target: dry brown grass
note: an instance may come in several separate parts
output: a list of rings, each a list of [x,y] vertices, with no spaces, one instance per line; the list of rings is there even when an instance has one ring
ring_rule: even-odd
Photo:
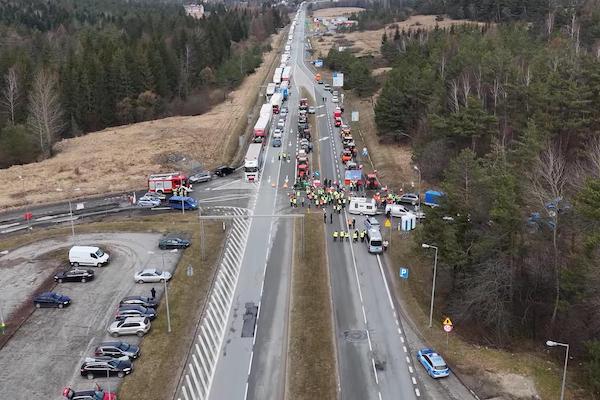
[[[272,59],[278,56],[278,45],[283,36],[281,32],[271,38],[274,50],[264,55],[264,61],[254,74],[247,77],[239,88],[228,95],[227,100],[201,116],[174,117],[111,128],[76,138],[63,140],[56,147],[59,154],[52,158],[41,162],[0,170],[0,180],[13,183],[6,186],[0,194],[0,209],[31,204],[53,202],[75,197],[72,190],[78,187],[77,198],[102,193],[112,193],[147,187],[147,174],[165,171],[175,167],[166,162],[166,156],[179,153],[188,160],[197,160],[205,168],[213,168],[219,164],[229,162],[236,150],[239,136],[247,125],[247,116],[256,102],[260,88],[271,66]],[[20,183],[19,175],[23,177],[24,183]],[[57,188],[64,189],[58,193]]]
[[[367,31],[358,31],[347,33],[341,33],[334,36],[325,36],[316,40],[311,41],[316,54],[321,53],[324,57],[333,46],[341,46],[351,47],[355,53],[360,56],[366,55],[379,56],[380,52],[381,40],[384,32],[387,33],[388,38],[393,38],[396,24],[400,30],[410,31],[419,29],[432,30],[437,26],[442,29],[455,25],[475,24],[482,25],[482,23],[466,20],[454,20],[446,18],[442,21],[435,21],[435,16],[431,15],[415,15],[404,21],[391,24],[382,29]]]
[[[307,214],[305,218],[305,254],[303,259],[300,245],[295,245],[292,279],[292,292],[290,317],[286,398],[294,400],[334,399],[336,395],[336,373],[332,317],[330,304],[331,298],[326,258],[325,232],[321,212]],[[295,236],[300,237],[300,223],[296,223]]]
[[[172,332],[167,333],[166,313],[159,313],[153,324],[152,332],[144,337],[142,345],[144,354],[135,364],[136,373],[124,380],[118,392],[119,398],[125,400],[150,399],[170,399],[176,390],[180,374],[186,360],[186,354],[193,342],[196,324],[206,300],[224,240],[221,222],[205,222],[205,234],[206,258],[204,262],[199,255],[200,241],[200,233],[196,223],[185,227],[185,232],[191,237],[192,245],[185,251],[179,262],[172,281],[169,286],[169,301]],[[187,265],[193,266],[193,276],[187,276]],[[163,296],[160,307],[165,308]]]
[[[412,185],[418,178],[413,171],[412,166],[412,151],[409,145],[380,144],[374,119],[374,110],[370,99],[360,99],[352,93],[345,92],[345,113],[348,119],[352,111],[359,111],[359,122],[352,122],[352,128],[353,136],[357,144],[359,151],[366,145],[371,159],[382,183],[395,191],[406,190],[412,190]],[[366,171],[372,170],[369,160],[364,160],[361,156],[360,160],[365,166]]]
[[[334,7],[332,8],[328,8],[316,10],[312,13],[314,17],[333,17],[349,15],[353,13],[361,12],[366,10],[360,7]]]

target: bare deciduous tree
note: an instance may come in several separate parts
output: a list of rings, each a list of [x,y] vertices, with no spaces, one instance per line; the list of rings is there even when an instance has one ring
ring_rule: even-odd
[[[8,115],[11,125],[15,125],[15,117],[16,109],[18,105],[20,99],[19,80],[17,70],[13,65],[8,71],[4,78],[5,84],[3,95],[0,101],[5,110],[4,111]]]
[[[537,158],[535,167],[529,175],[532,191],[548,214],[553,223],[552,229],[553,233],[553,263],[555,279],[555,296],[551,324],[553,325],[555,321],[558,309],[560,298],[560,274],[561,270],[560,261],[560,255],[558,246],[559,214],[559,207],[549,208],[548,204],[552,202],[558,203],[563,198],[568,180],[570,175],[567,166],[566,158],[560,144],[548,143]]]
[[[470,75],[468,71],[464,71],[461,75],[461,83],[463,99],[465,107],[469,106],[468,105],[468,100],[471,90],[471,88]]]
[[[64,125],[62,106],[60,105],[56,74],[45,69],[41,69],[35,74],[29,99],[29,117],[28,122],[32,132],[38,136],[41,150],[45,155],[52,155],[52,147]]]
[[[458,113],[460,107],[459,100],[458,96],[459,86],[456,80],[454,79],[453,78],[450,82],[450,94],[449,92],[450,99],[450,103],[452,110],[454,113]]]
[[[510,265],[498,254],[497,257],[490,258],[477,265],[473,273],[467,275],[461,282],[461,292],[465,295],[453,303],[452,310],[458,319],[473,319],[492,329],[496,337],[496,343],[502,343],[509,335],[512,320],[511,316],[513,275]]]

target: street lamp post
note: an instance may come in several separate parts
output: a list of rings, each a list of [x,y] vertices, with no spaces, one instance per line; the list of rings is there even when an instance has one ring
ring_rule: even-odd
[[[436,283],[437,265],[438,247],[431,245],[423,243],[421,248],[432,248],[435,250],[434,263],[434,267],[432,287],[431,296],[430,312],[429,319],[429,328],[433,327],[432,326],[434,303],[435,289]]]
[[[168,293],[167,282],[165,278],[163,281],[164,285],[165,299],[166,303],[167,319],[168,329],[168,333],[171,333],[171,326],[170,313],[169,306]],[[165,268],[164,259],[164,253],[161,253],[162,259],[162,263],[163,273]]]
[[[171,331],[171,326],[170,313],[168,295],[168,289],[166,279],[164,281],[163,279],[165,298],[166,303],[167,323],[168,333],[172,332]],[[161,252],[162,264],[162,269],[164,273],[165,267],[164,256],[164,252]],[[153,255],[156,253],[153,251],[148,251],[148,254]],[[178,252],[175,248],[174,252]]]
[[[414,164],[413,169],[418,172],[418,184],[417,188],[418,202],[418,209],[420,212],[421,208],[421,201],[420,196],[421,192],[421,172],[418,166]]]
[[[566,348],[564,364],[562,383],[561,387],[561,391],[560,400],[564,400],[564,395],[566,380],[567,367],[568,363],[569,351],[569,344],[557,342],[549,340],[546,343],[547,346],[552,347],[561,346]]]
[[[70,195],[68,199],[69,209],[70,222],[72,233],[73,242],[74,246],[76,244],[74,227],[73,216],[72,202],[70,197]],[[58,188],[57,187],[56,191],[60,192],[64,189]],[[80,189],[81,188],[76,188],[72,190],[75,191],[79,191]]]

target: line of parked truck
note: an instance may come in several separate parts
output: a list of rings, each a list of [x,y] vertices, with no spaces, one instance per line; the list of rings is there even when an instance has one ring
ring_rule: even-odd
[[[264,160],[265,146],[276,115],[283,117],[278,120],[277,126],[274,130],[272,143],[274,147],[280,147],[282,144],[282,135],[285,128],[285,117],[287,114],[287,109],[284,105],[287,101],[289,97],[292,74],[292,68],[287,64],[290,60],[294,30],[297,22],[297,15],[291,25],[288,35],[288,40],[285,46],[285,50],[281,56],[281,64],[275,69],[272,81],[267,84],[265,93],[267,101],[261,106],[258,117],[253,128],[253,137],[252,142],[248,147],[244,160],[244,177],[247,182],[257,182]]]

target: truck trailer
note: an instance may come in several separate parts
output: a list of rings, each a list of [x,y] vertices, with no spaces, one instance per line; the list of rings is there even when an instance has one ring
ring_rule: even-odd
[[[254,141],[260,143],[266,137],[268,133],[271,120],[270,115],[266,114],[260,116],[254,127],[253,131],[254,137]]]
[[[275,69],[275,70],[273,78],[273,83],[277,84],[281,83],[281,78],[283,70],[283,68],[279,67]]]
[[[267,98],[270,98],[275,92],[277,88],[277,84],[272,82],[268,84],[266,90],[266,94]]]
[[[281,80],[284,81],[290,81],[292,72],[292,70],[290,66],[286,66],[282,72],[282,75]]]
[[[251,143],[246,154],[244,161],[244,169],[245,177],[246,181],[251,182],[258,180],[259,171],[262,165],[263,145],[262,143]]]
[[[279,114],[283,101],[283,95],[280,93],[275,93],[271,98],[271,103],[273,114]]]

